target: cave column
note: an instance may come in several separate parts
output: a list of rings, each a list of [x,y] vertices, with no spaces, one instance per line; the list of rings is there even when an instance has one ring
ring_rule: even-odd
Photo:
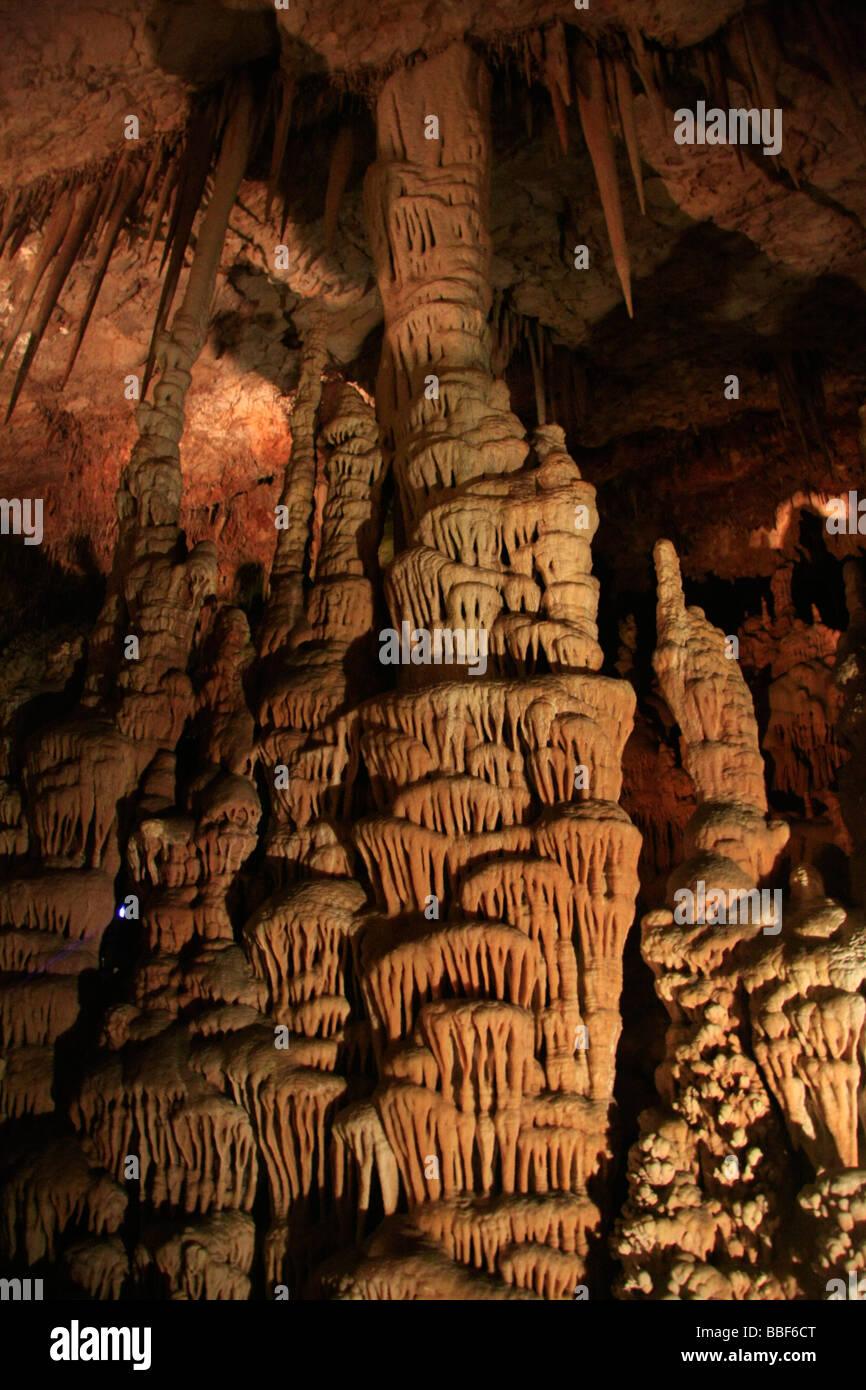
[[[378,401],[395,412],[406,408],[420,371],[447,363],[449,368],[490,372],[490,347],[487,318],[491,303],[489,234],[486,226],[490,175],[489,80],[486,70],[469,49],[457,43],[434,59],[397,72],[385,86],[377,107],[377,162],[368,173],[365,190],[368,223],[386,319]]]
[[[454,445],[464,444],[486,414],[508,412],[508,393],[492,379],[488,316],[491,304],[491,251],[487,220],[491,166],[488,71],[469,48],[458,42],[436,57],[394,74],[384,87],[377,106],[377,161],[367,173],[365,189],[366,218],[384,310],[384,335],[376,397],[379,420],[394,451],[395,469],[407,530],[417,518],[430,490],[523,464],[526,446],[508,449],[499,464],[481,446],[462,459],[453,458]],[[520,424],[509,415],[515,435],[522,439]]]
[[[390,566],[384,583],[394,631],[381,635],[380,661],[394,660],[391,638],[408,630],[423,639],[410,664],[402,655],[396,690],[360,706],[361,748],[380,814],[361,820],[353,832],[373,885],[377,906],[351,938],[380,1075],[374,1102],[410,1207],[410,1224],[441,1242],[446,1256],[435,1276],[437,1296],[462,1297],[471,1242],[484,1247],[488,1273],[498,1276],[480,1296],[508,1297],[509,1286],[569,1298],[587,1269],[588,1233],[601,1218],[586,1185],[606,1161],[623,942],[632,918],[640,837],[618,806],[621,755],[635,705],[630,687],[601,677],[590,542],[598,521],[593,488],[583,480],[556,425],[537,430],[531,450],[504,383],[493,378],[487,320],[491,305],[489,79],[477,57],[460,43],[389,78],[377,104],[377,160],[364,185],[368,229],[386,316],[376,406],[385,447],[392,454],[406,546]],[[416,1288],[414,1269],[396,1262],[388,1278],[392,1288]],[[355,1271],[354,1287],[381,1297],[382,1282]],[[537,1198],[526,1221],[525,1196]]]

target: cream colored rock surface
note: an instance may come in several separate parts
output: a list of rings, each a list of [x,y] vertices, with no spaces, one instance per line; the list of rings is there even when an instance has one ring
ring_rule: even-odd
[[[693,854],[670,875],[668,904],[642,918],[642,947],[671,1020],[656,1083],[667,1109],[645,1112],[629,1161],[629,1194],[612,1247],[626,1267],[618,1289],[623,1298],[689,1297],[736,1300],[814,1296],[816,1272],[824,1268],[831,1224],[838,1219],[834,1182],[822,1174],[837,1173],[840,1193],[859,1177],[862,1034],[866,1008],[862,992],[866,941],[862,918],[827,898],[817,869],[796,867],[786,888],[755,892],[755,909],[744,919],[739,902],[731,915],[732,900],[782,878],[776,859],[785,844],[787,826],[766,820],[758,763],[755,715],[738,664],[725,656],[725,638],[708,624],[701,610],[684,608],[675,550],[662,541],[655,548],[659,584],[657,672],[672,713],[683,733],[683,764],[693,777],[699,807],[685,831],[684,848]],[[805,1153],[819,1181],[796,1195],[782,1157],[786,1147],[770,1097],[784,1120],[788,1142]],[[797,1205],[813,1216],[805,1248],[798,1248],[787,1233]],[[854,1248],[848,1268],[860,1269],[863,1256]],[[721,912],[707,906],[713,889],[722,905]]]

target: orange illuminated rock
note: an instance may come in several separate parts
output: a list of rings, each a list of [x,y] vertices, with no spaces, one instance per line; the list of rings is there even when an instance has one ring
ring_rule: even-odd
[[[866,1271],[863,1068],[866,1021],[864,625],[856,410],[865,208],[857,70],[863,23],[831,0],[808,18],[809,63],[794,19],[739,8],[599,0],[586,17],[508,0],[361,7],[237,0],[115,11],[74,0],[3,17],[8,76],[0,157],[0,390],[9,418],[0,473],[0,1274],[25,1271],[84,1300],[794,1300],[848,1297]],[[688,96],[726,108],[784,110],[785,154],[678,145],[668,109]],[[655,658],[648,612],[653,544],[657,586]]]
[[[359,925],[353,943],[381,1078],[372,1098],[406,1198],[441,1251],[427,1275],[442,1296],[459,1285],[451,1260],[479,1265],[478,1249],[501,1284],[556,1298],[571,1297],[587,1268],[582,1234],[566,1243],[529,1194],[545,1194],[545,1215],[562,1202],[591,1226],[599,1219],[586,1189],[606,1163],[625,936],[633,918],[640,836],[618,805],[622,754],[635,707],[630,688],[595,674],[602,662],[595,623],[599,586],[591,574],[590,540],[599,522],[593,492],[566,451],[563,430],[543,425],[528,444],[509,407],[507,389],[492,377],[486,315],[489,302],[489,245],[485,216],[489,153],[486,74],[468,49],[457,43],[438,56],[388,79],[377,108],[378,159],[367,175],[365,196],[386,320],[376,408],[391,437],[408,544],[387,570],[385,590],[395,634],[428,633],[431,653],[400,665],[396,690],[360,706],[360,747],[379,813],[358,822],[354,834],[380,909]],[[379,1282],[358,1267],[339,1288],[359,1297],[393,1296],[394,1278],[415,1298],[417,1257]],[[379,1260],[388,1260],[399,1228],[385,1223]],[[441,110],[438,141],[424,139],[424,116]],[[475,1199],[503,1193],[486,1219]],[[452,1233],[457,1211],[466,1213],[465,1236]],[[431,644],[446,629],[454,649]],[[430,225],[426,242],[416,240],[415,225]]]
[[[817,870],[800,866],[792,875],[786,904],[780,890],[757,889],[773,873],[788,827],[765,818],[766,801],[758,781],[756,723],[740,668],[725,655],[725,642],[697,609],[685,610],[673,547],[663,542],[656,547],[659,589],[657,673],[683,737],[683,762],[694,779],[699,807],[684,832],[684,851],[691,856],[670,875],[668,905],[642,919],[643,949],[671,1018],[665,1058],[656,1081],[669,1110],[645,1113],[629,1163],[630,1195],[618,1227],[615,1248],[626,1269],[619,1286],[624,1297],[777,1298],[809,1293],[811,1272],[798,1279],[785,1252],[783,1212],[792,1208],[794,1193],[779,1164],[785,1147],[769,1099],[775,1097],[793,1143],[805,1151],[816,1170],[858,1167],[860,1043],[865,1018],[863,925],[826,897]],[[799,1203],[817,1211],[821,1200],[801,1194]]]

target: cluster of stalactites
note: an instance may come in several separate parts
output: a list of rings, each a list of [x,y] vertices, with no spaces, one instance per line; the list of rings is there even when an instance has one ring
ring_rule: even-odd
[[[576,106],[602,204],[613,260],[629,315],[632,311],[631,265],[616,161],[615,138],[623,139],[641,213],[645,208],[639,132],[670,143],[672,133],[667,57],[630,25],[625,36],[598,44],[561,19],[543,31],[532,31],[526,36],[524,57],[527,81],[534,70],[547,87],[563,152],[569,151],[569,110]],[[710,107],[727,110],[740,104],[750,109],[783,109],[778,88],[786,61],[771,17],[760,7],[739,15],[707,41],[677,55],[678,67],[690,64]],[[852,138],[863,143],[866,124],[851,91],[848,40],[837,18],[826,8],[807,7],[806,18],[811,48],[835,95],[840,115]],[[775,160],[798,189],[797,167],[800,154],[799,131]],[[642,120],[634,101],[641,90],[647,98],[648,116]],[[537,379],[540,361],[532,362]]]

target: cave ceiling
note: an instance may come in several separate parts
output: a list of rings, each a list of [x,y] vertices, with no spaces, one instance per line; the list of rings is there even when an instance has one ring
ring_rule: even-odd
[[[864,329],[864,219],[862,73],[822,69],[804,8],[773,15],[784,43],[772,56],[788,159],[797,174],[749,149],[705,146],[698,159],[668,138],[635,74],[634,114],[643,172],[642,214],[623,141],[617,140],[617,171],[633,289],[634,319],[627,314],[575,100],[559,131],[546,85],[543,39],[561,5],[386,5],[370,25],[355,6],[242,4],[85,5],[75,0],[58,26],[49,5],[5,6],[0,187],[6,199],[21,187],[56,186],[116,160],[123,117],[134,110],[147,148],[179,141],[198,95],[246,64],[273,65],[283,49],[299,74],[283,180],[289,203],[290,270],[274,270],[275,225],[265,215],[266,167],[247,179],[233,214],[219,278],[213,328],[193,389],[184,444],[193,527],[219,506],[221,524],[251,538],[245,561],[262,560],[254,534],[271,502],[268,485],[288,436],[282,399],[295,386],[305,314],[326,312],[334,363],[373,362],[381,311],[364,224],[361,184],[373,150],[372,95],[393,66],[441,49],[459,30],[489,55],[494,76],[491,211],[493,311],[513,350],[506,373],[521,415],[536,411],[529,339],[546,365],[547,388],[573,448],[591,452],[596,482],[646,498],[648,476],[660,482],[661,515],[680,508],[686,574],[716,569],[728,574],[725,524],[748,517],[751,542],[741,562],[754,573],[768,573],[775,563],[757,534],[776,525],[775,509],[806,488],[808,464],[832,440],[835,454],[854,465],[863,369],[857,349]],[[70,274],[10,425],[0,475],[9,494],[18,475],[75,478],[65,519],[73,549],[78,500],[98,471],[110,481],[130,433],[115,407],[116,382],[145,357],[159,292],[159,237],[148,259],[145,210],[135,231],[113,256],[73,373],[61,391],[69,338],[88,293],[93,253]],[[683,102],[701,92],[709,52],[722,54],[733,103],[747,97],[750,69],[740,4],[599,4],[564,18],[615,54],[639,31]],[[328,164],[341,131],[354,134],[337,236],[325,247],[324,210]],[[35,230],[3,273],[0,293],[6,316],[40,244]],[[708,456],[718,488],[718,538],[701,530]],[[740,400],[726,401],[721,385],[730,371],[740,376]],[[588,247],[591,271],[575,272],[572,247]],[[111,532],[110,485],[96,489],[106,502],[104,538]],[[738,438],[744,417],[760,451]],[[46,422],[60,448],[41,448]],[[763,475],[759,505],[746,484]]]

